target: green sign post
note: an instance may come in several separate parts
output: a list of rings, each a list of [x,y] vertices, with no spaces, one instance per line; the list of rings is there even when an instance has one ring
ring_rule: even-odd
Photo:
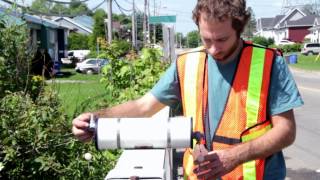
[[[150,16],[149,18],[149,22],[150,24],[154,24],[169,23],[175,23],[176,21],[176,16]]]

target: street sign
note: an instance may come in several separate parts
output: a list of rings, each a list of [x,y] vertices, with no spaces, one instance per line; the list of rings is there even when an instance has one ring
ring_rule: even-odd
[[[150,16],[149,18],[149,22],[150,24],[154,24],[169,23],[175,23],[176,21],[176,16]]]

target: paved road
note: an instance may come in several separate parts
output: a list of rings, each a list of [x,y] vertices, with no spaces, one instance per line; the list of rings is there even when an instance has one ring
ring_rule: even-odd
[[[284,150],[287,166],[287,180],[299,180],[303,179],[308,180],[320,180],[320,73],[316,72],[310,72],[293,69],[291,69],[301,94],[305,103],[304,106],[295,110],[296,119],[297,127],[297,135],[295,143],[291,146]]]

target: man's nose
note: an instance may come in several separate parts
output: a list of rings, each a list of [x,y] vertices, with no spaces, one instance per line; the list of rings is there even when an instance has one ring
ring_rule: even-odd
[[[209,46],[207,50],[209,54],[217,54],[215,53],[219,52],[219,48],[216,47],[218,46],[216,46],[212,44],[212,45]]]

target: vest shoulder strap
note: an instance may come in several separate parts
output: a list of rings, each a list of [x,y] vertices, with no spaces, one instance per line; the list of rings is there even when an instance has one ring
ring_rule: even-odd
[[[204,46],[199,46],[201,47],[194,48],[190,50],[188,50],[178,54],[178,57],[189,53],[204,52],[205,54],[205,50]]]

